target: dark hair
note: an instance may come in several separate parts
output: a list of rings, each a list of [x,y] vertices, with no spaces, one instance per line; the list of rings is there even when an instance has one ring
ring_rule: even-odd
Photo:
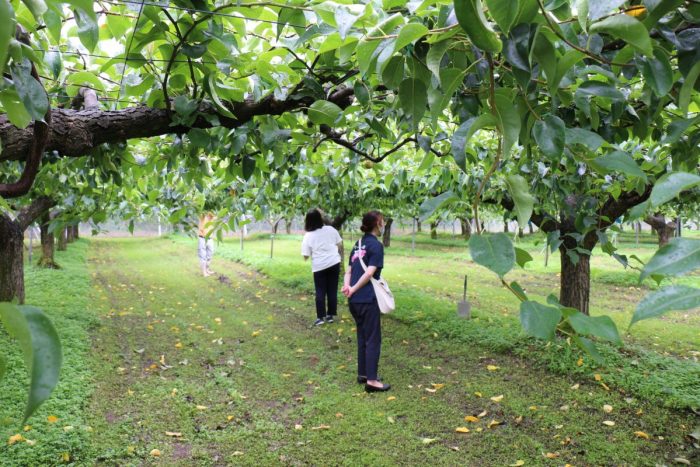
[[[321,213],[318,209],[315,208],[308,211],[305,217],[305,222],[304,231],[309,232],[314,231],[323,227],[324,223],[323,217]]]
[[[363,215],[362,224],[360,230],[365,233],[370,233],[374,231],[378,224],[381,219],[382,221],[384,217],[382,213],[378,211],[370,211]]]

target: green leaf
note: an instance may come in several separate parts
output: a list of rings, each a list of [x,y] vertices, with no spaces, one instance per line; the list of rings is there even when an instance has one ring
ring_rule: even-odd
[[[394,50],[399,51],[406,46],[414,42],[429,33],[429,28],[419,23],[408,23],[401,28],[396,41]]]
[[[644,57],[640,59],[641,65],[641,70],[646,82],[657,96],[661,97],[666,95],[671,89],[674,83],[673,71],[669,59],[661,49],[654,50],[654,57]]]
[[[15,89],[10,88],[0,91],[0,103],[7,114],[9,121],[15,126],[22,129],[27,127],[32,120],[32,118],[25,107],[21,102]]]
[[[598,81],[591,80],[583,83],[576,89],[576,95],[591,97],[599,97],[608,98],[617,101],[624,101],[625,97],[614,85]]]
[[[355,98],[363,105],[368,105],[370,101],[370,96],[369,91],[365,83],[361,80],[356,80],[353,86]]]
[[[496,119],[491,113],[484,113],[477,117],[473,117],[462,123],[455,132],[452,138],[451,153],[457,165],[466,173],[466,146],[470,138],[479,130],[486,127],[494,127],[498,125]]]
[[[551,114],[546,114],[542,120],[538,120],[533,126],[532,133],[539,149],[545,156],[552,160],[558,160],[562,156],[566,140],[566,128],[564,122],[558,117]]]
[[[0,303],[0,319],[3,323],[12,337],[17,340],[22,350],[31,376],[29,394],[24,417],[24,423],[50,395],[58,382],[62,361],[62,353],[60,340],[56,331],[48,317],[39,309],[28,306],[19,306],[7,303]]]
[[[641,22],[634,18],[625,14],[618,14],[604,19],[591,25],[589,29],[589,33],[606,33],[623,40],[636,48],[644,54],[651,57],[653,53],[652,45],[648,30]]]
[[[576,0],[575,7],[576,5],[576,9],[578,16],[578,21],[583,31],[587,33],[587,26],[588,22],[587,22],[589,11],[589,0]]]
[[[533,257],[525,250],[514,246],[516,264],[517,263],[523,269],[527,263],[533,261]]]
[[[48,67],[51,72],[54,79],[58,78],[63,68],[63,65],[60,51],[54,50],[56,51],[48,51],[45,55],[44,59]]]
[[[256,158],[245,155],[242,161],[242,174],[244,179],[247,180],[251,177],[254,172],[256,165]]]
[[[550,84],[550,92],[555,89],[558,84],[556,80],[558,66],[556,50],[546,35],[542,33],[542,29],[541,28],[535,39],[530,54],[530,61],[531,65],[535,62],[539,63],[541,68]]]
[[[425,84],[420,80],[416,78],[407,78],[399,85],[399,94],[400,104],[405,114],[411,116],[413,120],[413,126],[417,127],[425,112],[427,103],[427,89]]]
[[[454,202],[459,201],[459,197],[451,191],[447,191],[435,197],[426,199],[421,205],[419,209],[419,218],[424,221],[433,215],[435,211]]]
[[[618,344],[622,344],[617,328],[611,318],[607,316],[600,316],[594,317],[588,316],[580,312],[570,314],[566,318],[574,330],[579,334],[586,336],[592,336]]]
[[[546,340],[553,340],[555,336],[555,332],[561,318],[561,311],[557,308],[548,306],[532,301],[526,301],[521,303],[520,308],[520,318],[521,324],[526,333],[531,336]]]
[[[472,235],[469,242],[470,255],[473,261],[480,265],[485,267],[495,273],[502,278],[512,269],[515,263],[515,251],[511,240],[506,234],[501,233],[486,235]]]
[[[653,292],[646,295],[638,305],[632,318],[630,328],[635,322],[662,315],[669,311],[676,311],[693,309],[700,306],[700,289],[695,288],[682,285],[672,285]]]
[[[224,103],[221,99],[218,92],[218,87],[215,73],[208,74],[207,82],[210,96],[214,102],[215,106],[220,113],[230,118],[236,118],[233,114]]]
[[[591,164],[597,171],[602,173],[619,172],[631,177],[636,177],[640,178],[646,182],[647,178],[646,174],[641,169],[630,155],[622,151],[615,151],[607,155],[599,157],[592,161]]]
[[[7,367],[6,360],[1,354],[0,357],[0,382],[1,382],[6,372]]]
[[[497,92],[495,98],[497,113],[497,118],[500,124],[499,126],[503,136],[503,159],[508,157],[512,148],[517,142],[519,138],[521,123],[520,115],[513,104],[512,96],[505,92]]]
[[[587,14],[591,21],[594,21],[600,18],[609,14],[615,10],[626,1],[624,0],[592,0],[587,7]],[[579,10],[579,14],[581,13]]]
[[[687,117],[689,104],[690,103],[691,95],[695,87],[695,83],[700,75],[700,61],[695,63],[684,79],[683,84],[679,93],[678,104],[679,109],[682,111],[684,116]]]
[[[591,340],[581,336],[575,335],[572,338],[574,343],[580,348],[584,351],[596,362],[601,365],[605,363],[605,360],[599,352],[595,344]]]
[[[683,191],[688,190],[696,186],[700,185],[700,176],[686,172],[673,172],[664,175],[656,181],[651,194],[650,199],[652,207],[657,207],[669,201],[677,196]]]
[[[594,152],[607,142],[599,135],[589,130],[578,128],[566,128],[566,141],[567,145],[579,144],[587,147],[590,151]]]
[[[317,100],[309,107],[308,114],[310,120],[316,124],[324,124],[332,127],[335,126],[337,120],[339,120],[343,113],[342,109],[332,102],[324,100]]]
[[[340,5],[335,9],[335,18],[339,33],[342,39],[344,40],[355,22],[358,20],[358,16],[351,13],[347,7]]]
[[[47,11],[47,7],[46,3],[42,0],[21,0],[27,7],[37,21],[40,21],[43,14]]]
[[[94,74],[88,71],[80,71],[68,75],[66,79],[66,83],[72,86],[67,86],[67,94],[71,97],[77,96],[80,86],[84,86],[92,88],[103,93],[105,92],[104,85],[101,79]]]
[[[447,50],[450,46],[452,42],[449,40],[445,40],[432,45],[429,50],[426,57],[426,63],[428,68],[434,75],[441,85],[441,75],[440,77],[442,59]]]
[[[672,238],[669,243],[658,250],[645,266],[640,276],[640,282],[650,275],[663,275],[672,276],[681,275],[700,268],[700,240],[684,238]]]
[[[43,121],[49,107],[48,97],[43,87],[31,74],[31,62],[25,58],[20,63],[14,62],[10,67],[14,84],[19,97],[27,111],[34,120]]]
[[[97,22],[94,13],[91,15],[87,12],[81,9],[76,9],[74,12],[75,21],[78,26],[78,35],[81,43],[91,52],[93,52],[99,40],[99,31]]]
[[[9,1],[10,0],[0,0],[0,18],[4,18],[0,23],[0,74],[4,73],[5,66],[7,62],[9,44],[14,36],[15,30],[14,11]]]
[[[511,175],[506,178],[510,193],[515,205],[515,210],[517,214],[518,223],[521,228],[525,228],[525,227],[530,219],[534,208],[535,198],[530,194],[527,182],[521,175]]]
[[[507,35],[516,20],[520,10],[520,0],[484,0],[490,14],[503,32]]]

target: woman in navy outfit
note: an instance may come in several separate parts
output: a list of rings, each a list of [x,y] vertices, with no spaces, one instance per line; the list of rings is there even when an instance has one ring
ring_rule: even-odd
[[[380,392],[389,390],[391,385],[382,383],[377,376],[378,364],[381,348],[381,327],[380,318],[381,314],[370,278],[379,279],[383,265],[384,254],[382,243],[376,238],[382,234],[384,226],[384,217],[379,211],[370,211],[363,216],[361,230],[365,234],[354,246],[350,255],[349,267],[346,271],[344,278],[343,294],[348,298],[350,311],[356,323],[358,352],[358,383],[365,383],[365,391],[370,392]],[[362,258],[367,270],[363,268],[359,258]]]

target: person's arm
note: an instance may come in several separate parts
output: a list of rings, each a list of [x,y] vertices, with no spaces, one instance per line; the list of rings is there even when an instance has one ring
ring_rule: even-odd
[[[375,266],[368,266],[366,271],[360,278],[355,285],[349,286],[350,278],[349,269],[346,273],[344,279],[344,285],[342,290],[344,295],[349,298],[358,290],[365,286],[370,280],[372,276],[373,276],[377,269]]]
[[[312,250],[308,244],[308,237],[305,235],[303,239],[301,249],[301,253],[304,258],[305,261],[309,259],[310,258],[312,254]]]

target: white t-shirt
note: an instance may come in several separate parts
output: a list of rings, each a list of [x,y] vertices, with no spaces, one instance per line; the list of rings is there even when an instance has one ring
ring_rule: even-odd
[[[314,231],[308,232],[304,235],[301,248],[301,255],[311,257],[312,267],[312,272],[320,271],[340,263],[341,260],[337,245],[343,241],[336,229],[331,226],[325,226]]]

